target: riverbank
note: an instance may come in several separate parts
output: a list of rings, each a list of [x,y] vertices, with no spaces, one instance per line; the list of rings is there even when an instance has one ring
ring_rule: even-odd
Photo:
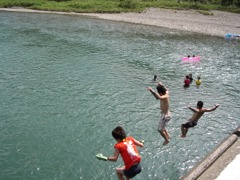
[[[213,15],[206,15],[202,14],[195,10],[172,10],[166,9],[150,8],[145,11],[141,13],[118,13],[114,14],[102,13],[73,13],[59,12],[45,11],[33,10],[22,8],[0,8],[0,11],[5,11],[28,12],[46,13],[67,14],[71,14],[89,16],[102,19],[140,24],[147,25],[170,28],[171,29],[187,31],[204,34],[223,37],[227,33],[240,34],[240,18],[239,14],[232,13],[219,11],[213,11],[209,12]]]

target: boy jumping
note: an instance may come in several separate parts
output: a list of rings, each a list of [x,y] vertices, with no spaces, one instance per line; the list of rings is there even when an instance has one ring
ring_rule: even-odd
[[[166,126],[169,121],[170,121],[171,117],[171,115],[169,109],[169,101],[170,95],[169,97],[169,92],[159,81],[157,88],[157,92],[156,92],[150,87],[147,88],[157,100],[160,100],[160,104],[161,114],[158,127],[158,130],[161,135],[164,139],[163,145],[165,145],[169,143],[170,141],[170,136],[167,130],[166,131]]]
[[[194,112],[192,117],[189,120],[189,121],[184,124],[181,125],[181,130],[182,134],[181,135],[182,138],[185,138],[189,128],[196,126],[198,121],[205,112],[210,112],[215,110],[220,106],[217,104],[212,108],[203,108],[203,103],[202,101],[198,101],[197,104],[197,108],[187,107]]]
[[[113,156],[107,157],[100,154],[101,156],[100,157],[97,155],[99,159],[107,161],[117,161],[117,160],[120,154],[124,162],[124,166],[116,168],[116,172],[119,180],[123,180],[125,175],[127,180],[129,180],[134,177],[141,172],[142,168],[140,163],[141,159],[141,157],[139,154],[136,146],[143,147],[145,147],[144,146],[143,142],[138,141],[132,137],[130,136],[127,137],[125,132],[123,128],[121,126],[117,126],[112,132],[112,136],[113,136],[117,143],[114,146],[115,150]]]

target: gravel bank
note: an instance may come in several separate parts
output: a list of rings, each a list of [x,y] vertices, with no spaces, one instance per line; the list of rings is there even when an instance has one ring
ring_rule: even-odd
[[[21,8],[0,8],[0,11],[5,11],[28,12],[46,13],[67,14],[72,14],[90,16],[96,18],[133,23],[162,27],[193,32],[206,34],[215,36],[219,36],[223,37],[227,33],[240,34],[240,14],[218,11],[211,11],[212,15],[204,15],[194,10],[172,10],[164,9],[150,8],[145,11],[141,13],[123,13],[109,14],[103,13],[105,14],[99,13],[69,13],[59,12],[43,11],[33,10]]]

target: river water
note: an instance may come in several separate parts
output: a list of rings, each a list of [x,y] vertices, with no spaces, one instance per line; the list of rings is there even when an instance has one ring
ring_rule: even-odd
[[[95,154],[100,153],[109,156],[113,154],[115,141],[111,135],[111,131],[118,125],[122,125],[128,134],[136,138],[145,140],[145,147],[138,150],[142,157],[143,172],[134,179],[149,180],[168,179],[173,180],[178,179],[184,175],[208,153],[212,150],[239,125],[240,89],[239,73],[240,45],[236,42],[227,42],[222,38],[171,30],[162,28],[94,19],[80,16],[30,13],[0,12],[0,133],[0,179],[35,179],[39,180],[92,179],[100,180],[117,179],[115,168],[123,164],[121,157],[116,163],[100,161],[95,158]],[[172,114],[172,118],[167,127],[172,138],[170,143],[166,146],[162,146],[163,140],[157,130],[159,118],[159,102],[145,89],[149,86],[156,87],[151,81],[154,74],[158,75],[161,82],[167,86],[170,92],[170,107]],[[218,102],[221,106],[215,111],[204,115],[195,128],[190,129],[185,139],[179,138],[180,132],[180,125],[193,115],[187,106],[195,106],[198,100],[202,100],[205,107],[211,107]],[[198,89],[193,83],[187,90],[182,87],[184,76],[192,72],[194,80],[199,74],[202,79],[202,84]],[[189,63],[183,63],[180,58],[189,54],[201,55],[201,62]]]

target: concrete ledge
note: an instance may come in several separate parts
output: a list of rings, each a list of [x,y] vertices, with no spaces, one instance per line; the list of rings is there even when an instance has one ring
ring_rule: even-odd
[[[194,180],[201,176],[218,158],[234,144],[238,139],[240,135],[240,128],[238,128],[230,135],[218,146],[208,155],[196,166],[189,172],[183,177],[180,179],[185,180]]]
[[[232,133],[235,134],[240,137],[240,128],[238,128]]]

